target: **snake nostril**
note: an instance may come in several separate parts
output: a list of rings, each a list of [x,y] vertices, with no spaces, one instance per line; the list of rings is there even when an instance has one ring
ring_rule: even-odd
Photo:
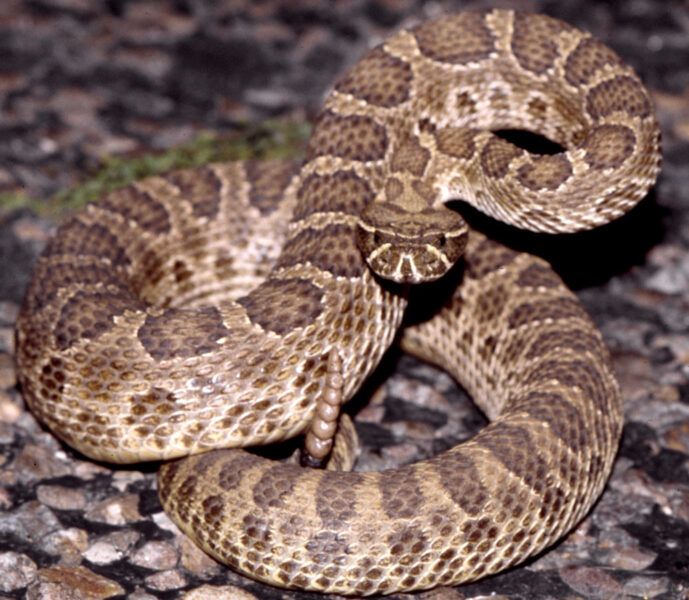
[[[381,243],[382,239],[379,233],[377,232],[375,233],[374,234],[373,239],[375,244],[378,245]]]
[[[438,239],[438,243],[437,244],[439,248],[443,248],[446,244],[446,236],[444,235],[440,235]]]

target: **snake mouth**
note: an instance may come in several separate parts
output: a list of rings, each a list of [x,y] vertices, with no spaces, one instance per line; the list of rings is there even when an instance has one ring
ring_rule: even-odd
[[[409,283],[414,284],[436,280],[448,272],[464,252],[468,235],[468,226],[461,216],[447,208],[429,209],[415,213],[407,211],[395,205],[381,203],[368,206],[361,216],[358,229],[358,245],[370,268],[380,277],[398,283]]]

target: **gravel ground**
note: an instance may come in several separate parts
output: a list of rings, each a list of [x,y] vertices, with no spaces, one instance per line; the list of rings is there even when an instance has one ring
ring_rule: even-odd
[[[651,195],[626,217],[595,232],[555,239],[511,233],[475,217],[475,221],[518,246],[546,255],[577,293],[600,327],[612,351],[624,394],[626,426],[613,477],[596,508],[565,540],[526,565],[471,585],[417,595],[433,599],[494,598],[524,599],[689,598],[689,168],[689,3],[637,0],[611,4],[591,0],[487,2],[399,0],[167,1],[1,0],[0,19],[0,194],[23,192],[31,199],[28,207],[11,210],[0,203],[0,598],[308,598],[316,595],[283,592],[250,581],[218,565],[181,536],[162,511],[155,492],[154,468],[112,468],[77,455],[39,426],[22,402],[13,365],[13,324],[34,259],[56,223],[34,214],[50,197],[84,179],[108,154],[133,156],[185,143],[206,131],[228,134],[269,118],[310,119],[336,76],[393,29],[433,16],[471,7],[497,5],[549,13],[594,33],[635,66],[653,93],[663,131],[665,169]],[[367,391],[370,403],[357,414],[359,431],[366,444],[362,468],[384,468],[433,454],[470,435],[484,422],[448,376],[406,357],[391,355]]]

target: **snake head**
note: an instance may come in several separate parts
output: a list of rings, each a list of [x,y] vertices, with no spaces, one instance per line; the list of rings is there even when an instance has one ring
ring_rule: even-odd
[[[446,208],[426,208],[418,212],[411,212],[395,204],[384,202],[377,202],[369,205],[360,215],[358,227],[358,246],[369,266],[380,277],[399,283],[418,283],[436,280],[445,274],[463,254],[468,236],[468,226],[460,215]]]

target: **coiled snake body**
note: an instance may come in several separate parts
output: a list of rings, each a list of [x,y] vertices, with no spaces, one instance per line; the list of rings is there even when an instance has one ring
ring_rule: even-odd
[[[607,47],[568,25],[545,16],[494,10],[449,16],[397,34],[367,54],[333,89],[317,122],[303,164],[280,162],[219,164],[147,179],[109,194],[60,226],[38,263],[17,323],[18,365],[24,395],[33,412],[69,445],[94,458],[117,462],[190,457],[163,464],[158,479],[161,501],[174,520],[212,555],[236,569],[278,586],[355,594],[386,593],[460,583],[501,570],[534,554],[566,532],[591,508],[610,471],[622,425],[619,391],[600,335],[576,299],[542,260],[511,250],[471,230],[443,203],[457,197],[508,223],[536,231],[567,232],[593,227],[621,215],[643,197],[659,170],[659,134],[649,97],[634,73]],[[312,422],[318,398],[325,392],[333,352],[341,364],[344,398],[351,397],[394,339],[405,309],[407,284],[440,278],[462,256],[461,281],[438,315],[403,331],[402,347],[449,370],[493,421],[472,440],[430,460],[380,473],[335,472],[278,464],[238,449],[204,451],[272,442],[302,433]],[[490,132],[516,128],[537,131],[566,148],[555,155],[532,155]]]

